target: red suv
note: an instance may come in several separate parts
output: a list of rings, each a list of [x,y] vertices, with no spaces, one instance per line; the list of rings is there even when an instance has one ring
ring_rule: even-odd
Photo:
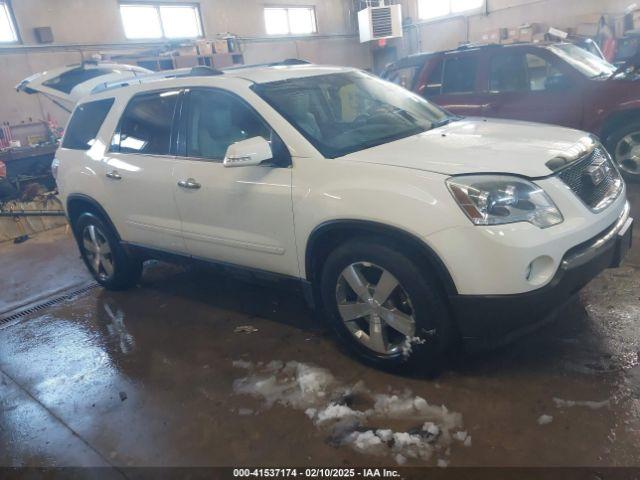
[[[628,179],[640,180],[640,79],[633,72],[617,70],[614,66],[573,44],[531,44],[467,46],[451,51],[411,56],[398,61],[387,68],[382,76],[417,93],[455,113],[462,115],[505,118],[555,124],[592,132],[601,138]]]

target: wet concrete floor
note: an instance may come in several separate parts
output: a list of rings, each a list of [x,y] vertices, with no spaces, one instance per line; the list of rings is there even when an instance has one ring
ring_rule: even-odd
[[[560,313],[558,321],[506,348],[457,361],[435,379],[416,373],[400,376],[369,369],[346,355],[297,295],[233,280],[204,269],[184,269],[157,263],[147,267],[142,285],[132,291],[115,293],[96,288],[71,299],[0,325],[0,466],[94,466],[343,465],[395,464],[393,458],[375,456],[329,442],[326,431],[316,427],[303,411],[280,405],[267,407],[262,399],[235,393],[232,383],[247,374],[233,362],[299,361],[326,369],[343,383],[361,381],[378,392],[401,392],[406,389],[434,404],[462,414],[464,428],[473,439],[472,445],[452,444],[447,460],[451,466],[640,466],[640,239],[637,228],[635,245],[624,267],[603,273]],[[70,235],[59,228],[20,245],[0,244],[0,312],[7,312],[31,301],[89,281]],[[640,219],[640,188],[633,185],[631,195],[635,217]],[[254,333],[235,333],[236,326],[255,326]],[[409,460],[409,465],[435,464],[436,456],[429,460]],[[542,415],[553,417],[549,423],[539,424]]]

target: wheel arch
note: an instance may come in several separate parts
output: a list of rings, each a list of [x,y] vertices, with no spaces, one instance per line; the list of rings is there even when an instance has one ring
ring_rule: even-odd
[[[631,122],[640,122],[640,108],[634,108],[632,109],[619,111],[613,113],[604,120],[600,133],[601,140],[606,144],[608,143],[609,139],[619,128],[623,127]]]
[[[92,213],[98,216],[107,223],[114,233],[119,242],[121,238],[111,219],[105,210],[97,200],[85,194],[70,194],[67,198],[66,206],[67,210],[67,214],[69,221],[73,227],[76,221],[83,212]]]
[[[348,240],[365,235],[373,235],[385,237],[408,248],[409,253],[418,258],[424,268],[427,268],[435,274],[443,287],[445,292],[449,296],[457,294],[456,286],[449,272],[444,263],[431,247],[413,234],[399,228],[372,221],[356,220],[332,220],[324,223],[316,227],[310,235],[306,246],[305,257],[305,275],[307,280],[313,284],[319,275],[320,266],[334,248]]]

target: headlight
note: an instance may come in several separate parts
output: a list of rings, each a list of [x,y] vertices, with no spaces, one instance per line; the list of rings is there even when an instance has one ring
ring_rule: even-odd
[[[540,188],[531,182],[516,177],[492,175],[470,175],[449,178],[446,183],[457,203],[475,225],[495,225],[522,222],[528,222],[540,228],[547,228],[563,222],[562,215],[550,197]]]

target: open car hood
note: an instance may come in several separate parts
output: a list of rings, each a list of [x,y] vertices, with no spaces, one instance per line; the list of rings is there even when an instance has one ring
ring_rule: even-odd
[[[481,173],[499,173],[520,175],[532,178],[552,175],[559,162],[549,162],[559,158],[568,163],[585,154],[594,141],[590,135],[580,131],[548,125],[516,121],[468,118],[413,136],[347,155],[342,159],[361,162],[389,165],[427,171],[449,175]]]
[[[85,62],[84,64],[67,66],[37,73],[21,81],[16,87],[17,91],[29,94],[40,93],[49,98],[67,111],[71,111],[79,100],[90,93],[98,85],[137,77],[154,73],[149,70],[137,66],[109,63]]]

